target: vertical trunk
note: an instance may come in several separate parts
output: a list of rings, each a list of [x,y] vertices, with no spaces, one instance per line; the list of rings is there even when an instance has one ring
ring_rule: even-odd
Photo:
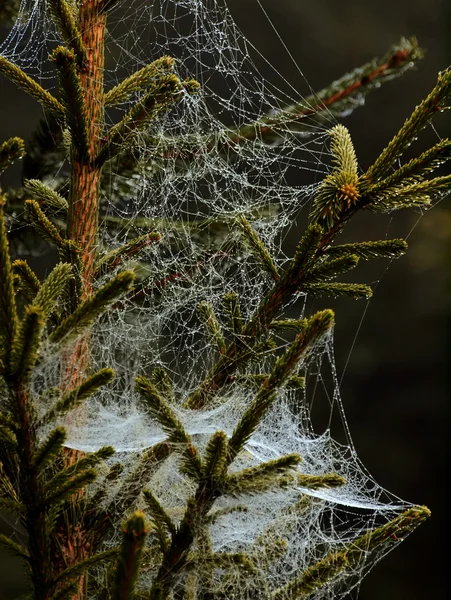
[[[79,26],[86,51],[87,60],[81,75],[81,81],[85,94],[87,113],[89,148],[88,157],[81,157],[74,151],[72,155],[71,174],[71,184],[67,232],[68,238],[76,242],[82,250],[83,273],[82,277],[85,296],[90,294],[91,288],[97,241],[99,210],[100,178],[100,168],[94,163],[98,153],[104,122],[104,107],[103,103],[104,85],[104,41],[106,14],[99,11],[99,0],[86,0],[79,5]]]
[[[86,61],[80,76],[86,105],[89,148],[86,156],[81,156],[73,148],[71,159],[71,174],[68,219],[67,226],[67,237],[75,242],[81,250],[82,274],[82,296],[79,301],[91,295],[98,237],[100,182],[101,169],[95,164],[104,125],[104,42],[106,13],[101,10],[101,0],[83,0],[79,5],[79,27],[86,52]],[[68,355],[65,388],[70,389],[80,384],[89,362],[89,336],[83,336]],[[78,530],[69,530],[64,534],[65,540],[63,552],[66,566],[71,566],[88,557],[90,553],[85,532]],[[72,600],[81,600],[86,597],[86,585],[85,576],[80,576],[78,583],[78,591]],[[76,451],[69,451],[67,458],[69,465],[77,460],[81,454]]]

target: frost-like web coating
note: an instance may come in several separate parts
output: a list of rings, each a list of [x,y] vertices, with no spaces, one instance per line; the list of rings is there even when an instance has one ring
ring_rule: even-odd
[[[245,246],[236,217],[245,215],[280,267],[287,259],[283,244],[288,229],[311,198],[317,184],[327,172],[326,124],[307,116],[297,125],[278,123],[278,133],[255,135],[246,126],[290,106],[302,106],[302,100],[282,94],[276,84],[264,80],[252,62],[250,46],[235,25],[224,0],[165,0],[121,2],[109,17],[105,77],[107,90],[133,71],[164,55],[175,56],[179,79],[193,77],[201,84],[198,95],[185,94],[183,100],[139,136],[129,151],[133,161],[123,156],[114,159],[118,176],[106,165],[103,175],[101,254],[149,231],[160,231],[163,241],[151,245],[138,260],[122,263],[118,269],[134,267],[142,284],[135,298],[122,301],[97,322],[90,335],[92,369],[113,367],[117,375],[113,383],[91,399],[81,413],[67,423],[70,447],[89,452],[111,443],[125,462],[132,464],[139,452],[166,438],[164,432],[146,415],[134,390],[135,377],[163,366],[173,385],[175,410],[195,442],[203,449],[210,435],[219,429],[230,435],[253,396],[253,391],[236,379],[207,410],[191,411],[181,406],[203,380],[218,356],[208,340],[198,314],[198,303],[208,301],[219,316],[227,338],[230,334],[223,318],[222,298],[226,292],[237,292],[244,318],[250,318],[272,282]],[[300,473],[318,475],[336,472],[348,482],[337,489],[307,490],[295,487],[217,503],[216,510],[236,505],[237,510],[224,515],[212,525],[212,543],[216,551],[236,552],[258,548],[256,559],[271,564],[268,581],[274,590],[323,557],[345,545],[379,523],[384,523],[408,505],[383,490],[362,467],[353,448],[339,395],[333,355],[333,343],[331,335],[301,363],[299,374],[306,377],[306,390],[285,390],[233,467],[249,467],[293,452],[301,455]],[[0,52],[50,88],[54,87],[53,72],[42,59],[60,41],[47,16],[45,0],[23,1],[19,19]],[[190,482],[177,469],[177,458],[172,456],[153,474],[148,486],[177,521],[192,488]],[[50,349],[31,383],[37,400],[45,389],[59,386],[64,375],[65,348]],[[346,594],[380,556],[373,555],[370,562],[361,561],[342,586],[334,589],[334,599]],[[310,413],[320,401],[330,418],[327,429],[315,432]],[[136,95],[110,113],[111,124],[129,109]],[[243,586],[234,598],[255,597],[247,587],[258,584],[243,577]],[[304,316],[305,296],[288,308],[297,319]],[[267,362],[256,362],[254,373],[267,373]],[[310,185],[301,184],[297,174],[309,172]],[[323,589],[311,598],[330,598],[332,592]],[[266,560],[283,542],[287,551]],[[280,349],[287,343],[285,336],[274,337]],[[66,166],[62,163],[59,177],[64,181]]]

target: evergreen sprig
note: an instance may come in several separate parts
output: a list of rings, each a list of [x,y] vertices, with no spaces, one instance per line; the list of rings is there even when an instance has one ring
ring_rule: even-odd
[[[367,260],[378,258],[387,258],[394,259],[403,256],[406,252],[408,247],[406,241],[402,239],[363,242],[358,242],[333,246],[326,249],[325,253],[331,257],[336,257],[349,254],[352,254],[362,259]]]
[[[17,290],[23,291],[28,304],[31,304],[32,300],[39,291],[41,284],[37,276],[25,260],[16,259],[12,265],[13,272],[16,277],[15,283]]]
[[[163,56],[134,73],[125,79],[106,93],[104,99],[104,103],[105,107],[110,106],[117,105],[127,101],[132,94],[148,88],[155,84],[155,80],[163,75],[167,75],[172,72],[176,64],[176,60],[169,56]]]
[[[65,249],[65,241],[55,225],[46,215],[40,207],[38,202],[35,200],[27,200],[25,203],[29,219],[31,223],[39,235],[46,241],[54,245],[61,250]]]
[[[50,423],[58,417],[65,415],[76,407],[82,404],[101,388],[109,384],[114,379],[114,373],[113,369],[107,368],[101,370],[87,378],[78,386],[62,395],[60,399],[48,410],[42,418],[42,423]]]
[[[4,57],[0,56],[0,73],[2,73],[14,84],[40,103],[45,110],[47,110],[60,120],[63,121],[65,116],[65,110],[63,106],[53,95],[48,92],[22,70]]]
[[[81,160],[86,160],[89,154],[90,142],[88,132],[88,112],[83,88],[77,66],[77,55],[72,51],[62,46],[58,46],[52,53],[52,58],[58,70],[61,95],[63,105],[65,109],[66,121],[70,131],[72,141],[80,156]]]
[[[25,143],[20,137],[14,137],[7,140],[0,145],[0,173],[8,167],[16,160],[23,158],[25,154]]]
[[[395,162],[404,152],[415,138],[430,122],[435,114],[439,111],[443,110],[448,106],[451,89],[451,70],[449,69],[439,74],[438,80],[436,85],[431,92],[415,109],[412,114],[387,146],[381,153],[373,164],[365,174],[365,178],[368,182],[370,186],[379,182],[381,178],[385,176]]]
[[[35,179],[28,179],[24,181],[24,188],[31,196],[41,204],[56,211],[63,211],[67,212],[68,208],[68,203],[66,199],[53,189],[39,180]]]
[[[75,7],[65,0],[49,0],[48,4],[50,12],[54,22],[57,26],[63,40],[69,47],[74,49],[77,59],[78,67],[82,68],[86,60],[86,53],[80,31],[75,22]]]
[[[4,348],[5,354],[4,359],[8,365],[10,361],[10,354],[12,350],[18,325],[18,319],[16,309],[13,275],[5,222],[4,215],[5,200],[0,194],[0,295],[0,346]]]
[[[207,302],[201,302],[198,306],[198,312],[209,337],[212,343],[221,354],[225,353],[226,347],[222,329],[211,305]]]
[[[115,572],[115,588],[113,598],[115,600],[132,600],[135,596],[135,588],[145,542],[148,531],[144,514],[140,512],[135,512],[127,521],[123,529],[123,540]]]
[[[37,361],[43,332],[45,324],[45,311],[39,306],[27,306],[25,309],[25,315],[18,329],[18,334],[14,344],[11,350],[11,362],[9,375],[16,380],[21,381],[29,375]]]
[[[175,413],[151,381],[143,376],[137,376],[135,384],[136,390],[141,396],[145,404],[144,405],[149,414],[156,419],[162,428],[168,434],[168,439],[176,448],[181,454],[183,458],[183,467],[185,472],[196,479],[201,478],[203,473],[203,466],[201,458],[190,436],[186,431],[182,423]]]
[[[75,311],[70,315],[50,334],[49,339],[54,343],[58,343],[64,338],[66,342],[70,339],[76,337],[95,322],[95,321],[112,303],[120,298],[130,290],[135,278],[134,272],[128,271],[124,271],[111,279],[83,302],[79,305]]]
[[[243,216],[238,217],[238,223],[241,228],[248,245],[252,253],[256,256],[260,263],[263,270],[264,270],[271,276],[274,281],[278,281],[279,275],[278,270],[272,258],[260,237],[252,227],[248,220]]]
[[[229,459],[231,463],[250,438],[277,397],[277,393],[284,385],[308,350],[333,327],[334,315],[332,311],[326,310],[317,313],[309,319],[304,332],[299,334],[283,355],[277,359],[275,366],[269,377],[263,384],[236,427],[229,441]]]
[[[104,143],[96,162],[100,165],[113,157],[124,149],[124,145],[130,141],[132,135],[148,127],[151,122],[163,113],[169,110],[174,102],[181,98],[183,88],[182,83],[175,74],[162,74],[157,76],[153,84],[143,98],[134,105],[127,113],[120,122],[109,129],[108,136],[108,140]]]
[[[340,553],[334,553],[314,565],[307,570],[299,577],[274,592],[271,596],[271,600],[282,600],[288,598],[295,600],[301,600],[307,598],[317,590],[323,588],[334,581],[346,568],[348,565],[347,557]]]
[[[258,466],[245,469],[239,472],[230,474],[227,478],[224,487],[223,492],[228,495],[237,496],[244,494],[254,494],[261,493],[280,486],[281,480],[285,482],[284,476],[293,470],[302,460],[300,456],[296,454],[290,454],[280,458],[265,462]]]

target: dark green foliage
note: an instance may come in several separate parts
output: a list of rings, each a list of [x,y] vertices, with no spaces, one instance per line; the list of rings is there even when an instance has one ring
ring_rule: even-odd
[[[214,313],[212,306],[206,302],[202,302],[198,307],[198,311],[212,344],[217,347],[218,351],[223,354],[226,350],[226,346],[221,327]]]
[[[175,59],[169,56],[163,56],[128,77],[106,93],[104,98],[105,106],[117,105],[127,101],[131,95],[139,91],[148,89],[155,85],[157,79],[163,75],[168,75],[173,71],[176,64]]]
[[[257,258],[260,262],[263,269],[276,281],[278,280],[279,276],[277,268],[267,249],[255,230],[251,226],[247,219],[243,215],[237,220],[242,229],[246,241],[251,251]]]
[[[3,142],[0,146],[0,173],[13,163],[16,160],[22,158],[25,154],[25,145],[22,139],[15,137]]]
[[[143,513],[136,512],[128,520],[123,529],[123,542],[116,569],[114,600],[132,600],[135,596],[134,591],[136,580],[138,573],[146,536],[148,532]]]
[[[70,3],[65,0],[49,0],[48,5],[54,22],[58,27],[60,34],[62,38],[69,48],[74,48],[79,67],[83,67],[86,57],[85,51],[79,30],[75,22],[75,9]]]
[[[27,200],[25,203],[30,221],[33,226],[41,238],[54,245],[61,250],[65,250],[65,241],[55,225],[50,220],[42,210],[36,200]]]
[[[60,102],[18,67],[9,61],[4,57],[0,56],[0,72],[10,79],[13,83],[39,102],[42,106],[60,120],[64,119],[65,113],[64,108]]]
[[[255,430],[270,407],[277,397],[277,392],[285,383],[289,377],[297,367],[300,361],[311,346],[328,332],[332,328],[334,315],[332,311],[326,310],[315,315],[309,319],[304,332],[299,334],[295,341],[277,361],[272,372],[268,378],[262,385],[259,391],[245,413],[240,422],[235,429],[229,442],[229,461],[232,462],[236,455],[240,452]]]
[[[404,255],[408,247],[404,239],[394,239],[392,240],[386,240],[370,242],[360,242],[328,247],[326,253],[329,257],[334,257],[351,254],[365,260],[369,260],[375,258],[387,258],[394,259]]]
[[[449,104],[449,100],[451,80],[451,71],[447,70],[439,74],[438,81],[431,93],[418,105],[411,115],[406,121],[402,127],[368,170],[365,175],[365,179],[368,180],[370,186],[379,182],[382,177],[386,175],[390,168],[409,146],[414,139],[430,122],[436,113],[445,109]]]
[[[15,282],[15,288],[23,293],[28,303],[30,305],[33,299],[39,291],[41,284],[38,278],[25,260],[18,259],[12,264],[13,272],[16,277]]]
[[[24,187],[27,192],[33,196],[33,198],[46,207],[58,211],[67,211],[68,207],[68,201],[53,189],[40,181],[35,179],[29,179],[24,181]]]
[[[43,310],[40,306],[27,306],[25,310],[25,315],[18,330],[17,338],[11,350],[10,376],[15,379],[22,380],[27,377],[33,368],[38,358],[40,344],[45,322],[45,314]]]
[[[88,327],[106,310],[109,305],[129,291],[135,278],[134,272],[129,271],[124,271],[111,279],[86,300],[54,330],[50,336],[50,340],[55,343],[59,342],[64,338],[66,342],[71,338],[76,337]]]
[[[244,494],[254,494],[278,487],[284,483],[284,475],[288,472],[292,471],[302,460],[299,455],[292,454],[262,464],[256,467],[246,469],[240,472],[232,474],[228,476],[223,489],[224,493],[234,496],[238,496]]]
[[[62,395],[60,399],[47,411],[42,420],[45,423],[51,422],[59,416],[63,416],[76,407],[79,406],[92,395],[98,391],[102,387],[106,385],[112,381],[114,377],[114,370],[107,368],[96,373],[89,377],[77,387]]]
[[[328,557],[312,566],[298,578],[278,590],[271,595],[271,600],[281,600],[287,597],[294,600],[300,600],[308,597],[316,590],[324,587],[331,582],[340,574],[344,571],[347,566],[347,561],[344,555],[338,553]]]
[[[72,141],[81,158],[85,159],[88,154],[89,144],[87,114],[87,109],[79,73],[76,64],[79,55],[68,49],[62,46],[58,46],[52,53],[52,58],[55,63],[58,70],[61,94],[61,98],[65,111],[66,121],[70,131]]]
[[[184,471],[196,480],[202,476],[203,468],[201,459],[189,435],[185,430],[182,423],[151,381],[141,376],[137,376],[135,386],[137,391],[145,402],[144,406],[147,412],[157,420],[162,428],[168,434],[168,440],[180,448],[182,454]]]
[[[0,356],[7,366],[10,362],[10,353],[12,350],[17,327],[17,316],[11,262],[4,218],[4,200],[0,195],[0,301]],[[5,354],[4,359],[2,356],[4,350]]]

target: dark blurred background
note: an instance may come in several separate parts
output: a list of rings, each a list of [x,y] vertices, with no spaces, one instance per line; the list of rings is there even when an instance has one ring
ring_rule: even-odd
[[[444,599],[449,587],[447,538],[449,523],[445,485],[450,476],[449,414],[451,339],[451,280],[448,267],[451,256],[451,198],[447,198],[419,220],[419,213],[403,212],[394,216],[359,215],[346,232],[346,240],[361,240],[408,236],[409,250],[408,255],[388,266],[377,261],[358,268],[358,281],[378,282],[374,297],[368,302],[318,302],[317,306],[333,306],[336,311],[335,349],[339,378],[345,370],[341,390],[346,414],[353,440],[361,460],[380,485],[406,500],[429,506],[433,517],[372,570],[361,585],[359,600]],[[262,0],[261,4],[312,88],[318,90],[354,67],[382,54],[402,36],[416,35],[427,52],[417,69],[375,91],[367,99],[366,104],[343,121],[351,131],[361,168],[368,167],[414,107],[433,88],[438,72],[451,64],[451,47],[447,34],[451,26],[451,4],[441,0],[421,0],[382,2],[375,0],[314,0],[312,4],[295,0]],[[306,94],[306,84],[260,8],[257,0],[227,0],[231,11],[242,31],[291,85]],[[39,107],[0,78],[0,141],[16,134],[28,139],[41,115]],[[15,599],[24,589],[16,562],[2,555],[0,559],[0,599]],[[442,137],[450,136],[451,120],[445,113],[435,121],[436,132]],[[416,154],[437,140],[437,134],[429,127],[415,146]],[[274,73],[255,57],[260,70],[270,80]]]

